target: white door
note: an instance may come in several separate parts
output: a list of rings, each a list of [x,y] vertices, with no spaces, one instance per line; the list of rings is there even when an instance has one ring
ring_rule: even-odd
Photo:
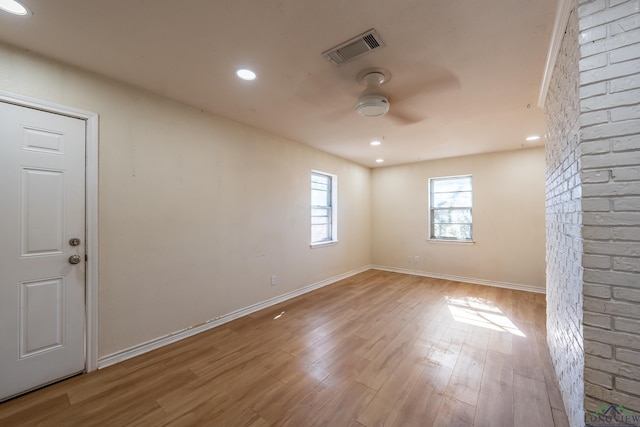
[[[0,401],[85,370],[85,123],[83,120],[0,102]]]

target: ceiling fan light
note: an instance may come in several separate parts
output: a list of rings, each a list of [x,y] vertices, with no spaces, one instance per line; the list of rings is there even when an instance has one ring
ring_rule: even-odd
[[[355,109],[362,117],[377,117],[385,115],[389,110],[389,101],[384,95],[378,94],[363,94],[359,99]]]

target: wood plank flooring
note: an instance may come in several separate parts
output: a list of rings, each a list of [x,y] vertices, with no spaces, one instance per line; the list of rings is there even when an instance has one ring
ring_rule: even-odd
[[[73,378],[0,404],[0,426],[189,426],[483,426],[568,426],[545,342],[545,297],[539,294],[371,270],[160,349],[92,373]]]

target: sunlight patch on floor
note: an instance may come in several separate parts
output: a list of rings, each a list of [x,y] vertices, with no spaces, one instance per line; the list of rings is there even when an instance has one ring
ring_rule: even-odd
[[[445,296],[448,307],[455,321],[503,332],[508,332],[514,335],[522,337],[527,337],[519,328],[490,301],[485,299],[473,297],[453,297]]]

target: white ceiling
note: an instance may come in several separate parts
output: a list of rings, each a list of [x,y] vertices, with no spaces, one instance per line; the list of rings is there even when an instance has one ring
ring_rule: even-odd
[[[387,165],[532,146],[524,138],[532,134],[545,135],[544,112],[536,106],[558,0],[225,0],[22,0],[34,14],[23,18],[0,13],[0,40],[58,60],[144,88],[191,105],[296,140],[374,168],[376,158],[384,158]],[[367,67],[384,67],[392,73],[392,79],[383,86],[395,111],[424,120],[406,126],[388,117],[362,118],[353,110],[359,93],[364,89],[354,80],[358,72]],[[386,45],[342,65],[331,64],[320,53],[371,28],[375,28]],[[242,65],[256,70],[259,79],[249,83],[237,79],[233,71]],[[371,147],[369,141],[383,138],[383,146]]]

